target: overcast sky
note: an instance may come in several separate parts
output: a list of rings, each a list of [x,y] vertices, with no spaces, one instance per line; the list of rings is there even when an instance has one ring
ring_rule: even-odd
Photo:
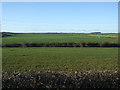
[[[89,32],[99,31],[105,33],[114,33],[118,32],[118,3],[116,2],[15,2],[5,2],[3,3],[2,4],[2,31],[13,32],[66,32],[85,33],[91,33]]]

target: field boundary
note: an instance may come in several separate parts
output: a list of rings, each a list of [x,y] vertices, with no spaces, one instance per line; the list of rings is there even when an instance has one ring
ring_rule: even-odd
[[[120,73],[119,71],[107,71],[99,72],[95,71],[91,72],[79,72],[75,71],[74,73],[56,72],[49,71],[51,72],[44,71],[46,72],[38,71],[29,71],[31,72],[26,72],[22,73],[18,72],[3,72],[3,80],[2,78],[3,87],[4,89],[11,88],[120,88],[119,77],[118,77]]]
[[[74,43],[70,42],[72,43],[24,43],[20,44],[14,43],[6,44],[2,44],[1,47],[120,47],[120,44],[118,43],[107,43],[109,42],[103,43],[93,43],[87,42],[89,43],[84,42],[80,43]]]

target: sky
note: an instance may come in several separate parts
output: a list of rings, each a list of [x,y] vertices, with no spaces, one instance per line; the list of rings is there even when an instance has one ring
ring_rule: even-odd
[[[27,33],[29,32],[34,33],[41,32],[39,33],[50,32],[58,32],[71,33],[89,33],[93,32],[112,33],[117,33],[118,31],[118,3],[116,2],[3,2],[2,5],[2,31],[5,32],[18,32]]]

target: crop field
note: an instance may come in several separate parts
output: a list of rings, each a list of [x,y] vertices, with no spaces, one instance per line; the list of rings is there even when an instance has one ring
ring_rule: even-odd
[[[3,47],[2,48],[2,60],[3,80],[2,80],[4,89],[5,88],[22,88],[24,87],[29,88],[27,87],[34,88],[63,88],[68,87],[68,88],[72,87],[76,88],[81,87],[95,88],[103,87],[112,88],[116,88],[120,87],[120,86],[118,82],[119,80],[118,75],[120,74],[118,66],[118,49],[120,48],[115,46],[119,39],[117,34],[73,34],[69,33],[69,34],[62,33],[58,34],[46,33],[47,34],[29,33],[17,34],[13,33],[15,34],[4,35],[6,36],[0,37],[1,39],[2,37],[2,45],[7,45]],[[88,45],[89,43],[89,47],[78,46],[82,44]],[[96,47],[96,44],[104,45],[103,46],[97,47]],[[105,43],[109,43],[108,45],[104,47]],[[19,47],[14,46],[17,45],[23,45]],[[72,43],[73,47],[69,47]],[[49,46],[52,44],[54,46]],[[39,45],[43,44],[43,46]],[[65,45],[67,46],[62,46]],[[110,47],[108,46],[111,45]]]
[[[3,48],[3,71],[15,71],[36,70],[44,71],[46,70],[57,71],[61,70],[66,71],[72,71],[79,70],[77,71],[100,70],[111,70],[111,69],[115,70],[117,67],[118,53],[118,49],[117,47],[111,48],[86,47],[70,47],[33,47],[35,48],[29,47],[21,47],[17,48],[13,47],[15,48]],[[56,43],[65,42],[112,42],[117,43],[118,38],[117,35],[118,34],[73,34],[69,33],[65,34],[63,33],[59,34],[51,33],[46,34],[44,33],[26,33],[22,34],[11,34],[11,36],[3,37],[2,40],[3,44],[8,43],[23,43],[27,42],[34,43],[34,42],[39,43],[39,42],[46,43],[52,42]]]
[[[68,43],[73,42],[77,43],[82,42],[94,42],[105,43],[103,42],[117,43],[118,41],[118,35],[116,34],[38,34],[36,33],[37,34],[28,33],[24,34],[26,33],[22,34],[12,34],[11,36],[7,37],[3,37],[2,40],[3,40],[2,42],[3,44],[8,43],[29,43],[27,42],[32,43],[64,43],[64,42]]]
[[[115,70],[117,69],[118,57],[118,48],[69,48],[57,47],[59,48],[53,47],[42,47],[38,48],[34,47],[36,48],[3,48],[3,62],[2,60],[3,67],[3,71],[27,71],[31,70],[44,71],[83,71],[96,70],[100,71],[105,70]]]

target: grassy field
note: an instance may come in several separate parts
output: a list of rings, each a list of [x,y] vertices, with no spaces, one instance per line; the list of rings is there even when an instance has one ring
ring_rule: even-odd
[[[91,48],[89,47],[85,48],[66,48],[58,47],[60,48],[50,47],[42,47],[38,48],[26,47],[27,48],[24,47],[20,48],[3,48],[3,71],[20,71],[33,70],[44,71],[48,70],[57,71],[72,71],[79,70],[77,71],[100,70],[114,70],[117,68],[118,52],[118,48]],[[74,42],[100,42],[98,43],[107,42],[112,42],[117,43],[117,34],[41,34],[35,33],[37,34],[29,33],[23,34],[12,34],[12,36],[5,37],[1,38],[3,39],[3,44],[8,43],[24,43],[28,42],[33,43],[50,43],[55,42],[53,43]]]
[[[29,43],[27,42],[32,43],[64,43],[64,42],[66,43],[73,42],[77,43],[82,42],[95,42],[104,43],[104,42],[117,43],[118,41],[117,37],[118,38],[117,34],[40,34],[36,33],[37,34],[28,33],[24,34],[26,33],[22,34],[14,34],[11,36],[7,37],[3,37],[2,40],[3,40],[2,42],[3,44],[10,43]]]
[[[114,88],[118,87],[118,78],[119,74],[118,69],[119,71],[118,64],[118,47],[114,47],[111,45],[116,45],[118,43],[118,39],[117,34],[33,34],[27,33],[25,34],[12,34],[6,35],[5,33],[3,37],[2,36],[3,41],[2,56],[2,77],[3,87],[6,88],[27,87],[31,88],[35,87],[54,88],[73,87],[71,88],[86,87],[90,88],[93,87],[98,87],[96,88],[103,87]],[[102,47],[95,47],[96,43]],[[84,45],[83,44],[90,46],[91,47],[83,47]],[[40,46],[42,42],[45,47]],[[20,47],[16,47],[16,45],[21,45]],[[73,46],[70,46],[72,42]],[[55,47],[58,45],[60,47]],[[65,45],[67,46],[63,47],[61,47]],[[108,47],[107,45],[106,43],[108,43]],[[111,46],[113,47],[109,47],[109,45]],[[36,46],[39,45],[39,47]]]
[[[90,48],[84,47],[86,48],[74,48],[52,47],[43,47],[39,48],[35,47],[36,48],[3,48],[3,53],[2,62],[3,68],[2,66],[3,71],[26,71],[30,70],[45,71],[79,71],[100,70],[98,71],[107,70],[114,70],[117,68],[118,58],[118,48]]]

